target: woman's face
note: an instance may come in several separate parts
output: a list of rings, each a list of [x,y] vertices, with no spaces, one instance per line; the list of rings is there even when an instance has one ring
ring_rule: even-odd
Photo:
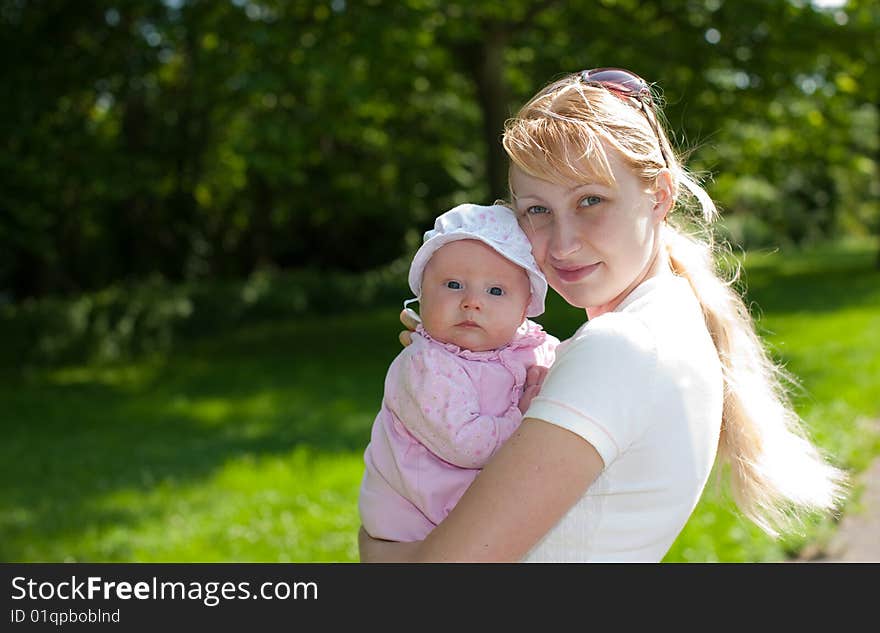
[[[605,147],[614,178],[611,185],[589,182],[580,183],[573,186],[561,185],[530,176],[516,167],[512,168],[510,179],[516,208],[523,228],[530,239],[534,256],[551,286],[571,305],[586,308],[590,317],[615,308],[626,295],[642,281],[656,273],[659,248],[659,227],[671,204],[671,188],[666,186],[653,189],[627,166],[617,152]],[[668,175],[659,181],[668,183]]]

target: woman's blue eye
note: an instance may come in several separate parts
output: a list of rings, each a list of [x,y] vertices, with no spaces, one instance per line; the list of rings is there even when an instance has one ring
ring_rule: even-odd
[[[462,288],[462,284],[460,282],[456,281],[448,281],[447,283],[446,281],[446,286],[451,289],[457,290]]]
[[[549,209],[546,207],[538,205],[534,205],[536,206],[531,206],[527,208],[526,213],[529,215],[536,215],[549,213]]]
[[[581,200],[580,206],[592,206],[601,202],[602,198],[599,196],[593,195],[589,195],[591,196],[587,196]]]
[[[503,296],[504,292],[502,288],[495,286],[490,288],[489,287],[488,293],[495,296]]]

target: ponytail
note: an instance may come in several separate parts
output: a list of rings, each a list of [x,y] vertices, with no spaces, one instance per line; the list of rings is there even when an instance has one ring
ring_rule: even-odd
[[[805,512],[832,511],[842,498],[846,487],[846,474],[825,461],[806,435],[802,422],[789,401],[786,387],[793,381],[783,368],[772,361],[756,332],[752,318],[740,295],[732,286],[735,279],[724,281],[716,269],[716,248],[710,237],[696,236],[668,225],[664,229],[666,246],[673,271],[688,281],[700,303],[706,323],[721,361],[724,380],[724,404],[718,456],[730,467],[732,495],[742,512],[768,534],[775,537],[800,523]],[[680,181],[699,202],[703,218],[701,225],[708,226],[717,214],[715,206],[706,192],[687,174],[679,173]]]

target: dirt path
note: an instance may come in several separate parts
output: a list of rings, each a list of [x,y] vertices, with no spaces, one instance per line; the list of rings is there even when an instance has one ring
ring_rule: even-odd
[[[826,545],[806,547],[799,560],[807,562],[880,562],[880,458],[877,458],[871,465],[857,480],[854,489],[858,497],[841,521],[834,535]]]

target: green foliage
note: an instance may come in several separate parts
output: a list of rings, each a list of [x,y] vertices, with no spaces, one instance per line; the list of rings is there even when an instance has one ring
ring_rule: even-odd
[[[564,72],[603,65],[624,65],[660,84],[667,102],[667,117],[695,171],[719,174],[711,190],[731,221],[731,236],[748,244],[764,244],[768,233],[800,244],[840,234],[863,235],[880,231],[877,189],[877,2],[850,0],[843,9],[817,10],[809,2],[630,0],[589,3],[507,1],[459,2],[404,2],[143,0],[80,2],[17,0],[0,3],[0,53],[12,62],[0,70],[5,97],[0,106],[0,295],[11,301],[59,293],[69,295],[160,276],[174,281],[246,276],[263,268],[363,271],[381,266],[404,254],[437,213],[465,199],[487,202],[504,192],[505,161],[498,142],[503,120],[540,86]]]
[[[0,561],[356,561],[357,498],[369,430],[379,406],[386,369],[398,351],[398,302],[384,306],[342,315],[311,315],[247,324],[174,347],[171,352],[113,364],[82,364],[25,369],[0,368],[3,441],[0,446]],[[880,274],[873,269],[873,253],[863,246],[794,252],[749,252],[745,258],[749,297],[772,351],[803,383],[795,402],[817,444],[839,465],[858,473],[880,454],[877,395],[880,391]],[[787,558],[834,527],[816,520],[805,527],[804,535],[774,543],[737,513],[725,490],[710,482],[699,506],[667,557],[668,561],[775,561]],[[542,323],[561,338],[573,333],[584,313],[566,308],[555,294]]]
[[[0,308],[0,363],[9,366],[20,364],[56,365],[60,363],[93,362],[112,363],[147,354],[169,352],[179,341],[219,335],[241,324],[322,314],[344,314],[409,297],[411,293],[406,284],[407,262],[401,259],[381,268],[359,274],[310,270],[287,272],[270,269],[258,270],[243,281],[221,280],[173,284],[160,278],[125,285],[119,284],[94,293],[85,293],[73,299],[46,298]]]

